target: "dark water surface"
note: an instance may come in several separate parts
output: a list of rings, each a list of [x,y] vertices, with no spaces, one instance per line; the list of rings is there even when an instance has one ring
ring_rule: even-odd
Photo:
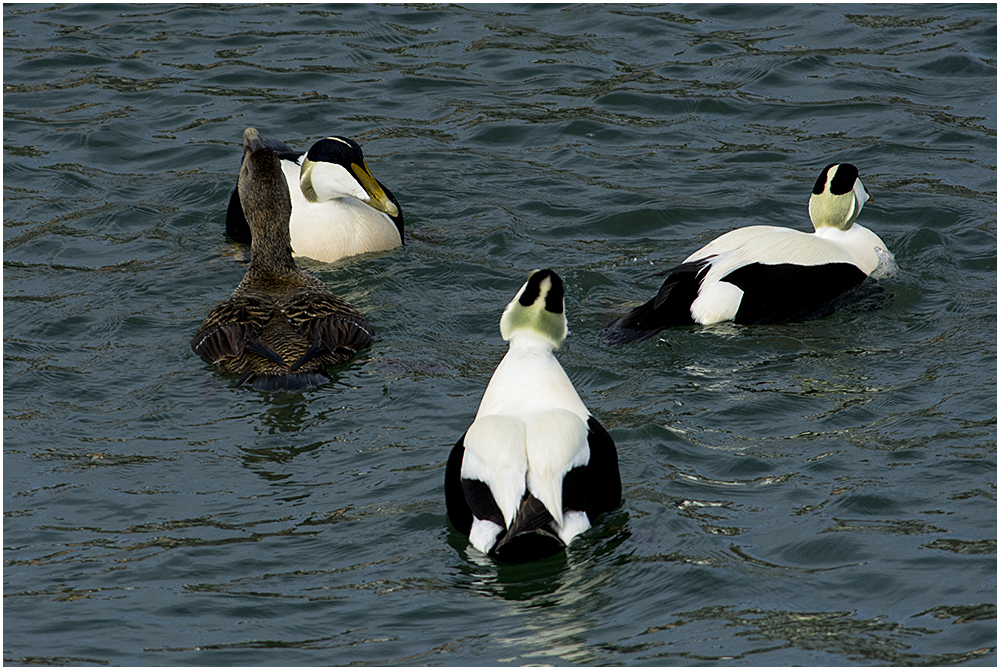
[[[500,6],[4,5],[4,623],[3,656],[6,663],[512,665],[533,664],[996,665],[997,14],[995,5],[851,5],[812,6]],[[329,264],[302,263],[371,318],[382,338],[330,384],[296,394],[266,394],[236,387],[193,355],[188,342],[203,317],[243,276],[240,249],[223,238],[225,206],[239,167],[241,131],[251,125],[300,149],[328,134],[351,135],[363,144],[372,170],[402,201],[407,219],[406,247]],[[471,421],[490,375],[506,349],[496,328],[502,308],[535,267],[553,267],[566,281],[571,334],[559,357],[588,405],[619,444],[625,503],[560,558],[513,568],[479,558],[446,524],[442,485],[447,452]],[[895,251],[900,270],[826,319],[791,326],[683,328],[641,345],[613,348],[597,344],[596,334],[616,313],[654,294],[658,280],[640,280],[736,225],[779,224],[809,231],[806,201],[820,168],[836,160],[855,163],[874,197],[860,219]]]

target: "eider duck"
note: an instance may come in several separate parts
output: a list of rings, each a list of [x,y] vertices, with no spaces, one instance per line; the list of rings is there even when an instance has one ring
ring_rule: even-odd
[[[242,376],[239,382],[260,390],[294,390],[329,381],[325,368],[345,361],[372,342],[372,327],[356,309],[335,295],[319,279],[304,272],[295,265],[290,244],[288,223],[291,212],[291,201],[278,156],[263,142],[255,129],[249,127],[242,136],[245,154],[239,178],[240,202],[252,230],[251,257],[245,276],[232,295],[209,313],[191,341],[192,350],[208,362]]]
[[[266,139],[260,141],[277,154],[292,200],[292,211],[289,229],[293,254],[324,262],[332,262],[342,258],[366,252],[390,250],[403,244],[403,219],[402,208],[389,189],[371,175],[359,143],[348,138],[333,136],[317,141],[306,153],[294,151],[281,141]],[[242,207],[238,185],[231,195],[226,218],[226,233],[233,241],[250,244],[251,231]]]
[[[689,256],[682,264],[651,276],[668,276],[655,297],[602,329],[600,339],[611,344],[641,341],[668,327],[697,324],[706,325],[729,320],[742,324],[786,322],[814,315],[838,296],[858,285],[880,267],[892,267],[893,257],[882,240],[874,233],[855,222],[869,196],[854,165],[844,163],[825,166],[816,182],[809,203],[809,212],[815,231],[810,233],[774,226],[751,226],[728,232]]]
[[[501,337],[510,342],[509,350],[491,377],[473,424],[452,449],[446,466],[445,489],[448,516],[455,529],[468,536],[473,548],[507,562],[522,562],[557,554],[601,515],[619,506],[621,499],[621,486],[616,449],[612,438],[586,408],[554,354],[567,336],[562,280],[551,270],[533,271],[503,313],[500,322]]]

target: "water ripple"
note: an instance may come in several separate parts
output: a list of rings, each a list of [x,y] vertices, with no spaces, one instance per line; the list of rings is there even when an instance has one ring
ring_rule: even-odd
[[[4,5],[4,284],[5,662],[15,663],[150,665],[546,664],[989,665],[996,652],[996,11],[987,6],[556,6],[70,5]],[[301,263],[373,319],[380,339],[326,385],[291,395],[240,390],[193,355],[189,339],[207,310],[231,292],[244,273],[246,251],[223,237],[225,210],[239,168],[241,131],[251,125],[300,149],[331,133],[353,136],[407,210],[406,246],[333,264]],[[471,421],[490,376],[505,351],[497,320],[529,269],[554,267],[566,281],[570,336],[558,356],[586,402],[617,442],[626,500],[559,557],[526,566],[503,566],[481,556],[447,524],[441,488],[446,454]],[[850,296],[834,315],[804,324],[679,328],[641,346],[608,348],[594,338],[603,325],[659,288],[651,277],[735,225],[774,224],[809,230],[807,199],[819,168],[845,159],[858,165],[874,197],[862,219],[895,253],[899,271]]]

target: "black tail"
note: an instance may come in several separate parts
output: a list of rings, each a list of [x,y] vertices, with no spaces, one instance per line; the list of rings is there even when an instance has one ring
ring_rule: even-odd
[[[665,328],[695,324],[690,311],[691,303],[697,298],[701,280],[710,265],[711,257],[683,264],[649,276],[667,276],[657,295],[651,300],[620,317],[606,326],[598,335],[600,341],[607,344],[619,344],[636,342],[648,339]]]
[[[656,311],[651,300],[605,326],[598,335],[599,341],[606,344],[625,344],[643,341],[652,337],[662,330],[672,326],[689,325],[693,323],[688,312],[686,321],[682,318],[666,318],[667,316]]]
[[[492,550],[497,559],[511,563],[518,563],[536,560],[556,554],[564,549],[565,545],[551,527],[554,519],[542,503],[530,493],[526,493],[519,509],[509,529]]]

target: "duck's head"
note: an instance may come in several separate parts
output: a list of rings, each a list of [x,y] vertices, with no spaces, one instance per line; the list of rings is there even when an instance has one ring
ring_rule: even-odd
[[[851,228],[867,200],[871,197],[860,179],[858,169],[852,164],[829,164],[821,173],[815,184],[809,203],[809,214],[814,226],[817,230],[823,227],[835,228],[846,231]]]
[[[300,173],[300,187],[307,200],[316,203],[347,196],[358,199],[394,219],[399,215],[399,208],[392,197],[371,174],[358,143],[348,138],[333,136],[317,141],[310,149],[303,160]]]
[[[290,248],[288,223],[291,215],[291,202],[288,187],[278,158],[274,151],[267,146],[256,129],[248,127],[243,134],[244,155],[238,183],[238,190],[241,205],[251,228],[253,243],[261,242],[282,243]]]
[[[543,337],[551,342],[553,349],[558,349],[564,341],[568,331],[564,307],[564,290],[562,280],[553,270],[533,270],[529,275],[528,279],[505,309],[500,320],[500,329],[503,339],[509,341],[519,333],[524,332]]]

